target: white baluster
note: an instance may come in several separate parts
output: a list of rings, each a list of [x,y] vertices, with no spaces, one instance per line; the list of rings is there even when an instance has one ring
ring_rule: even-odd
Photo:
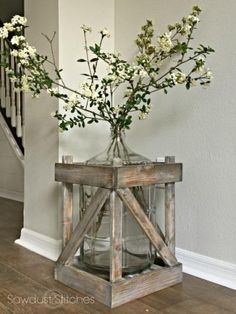
[[[11,114],[11,106],[10,89],[10,81],[8,76],[6,72],[5,79],[6,95],[5,100],[6,98],[6,116],[9,118]],[[5,50],[8,54],[9,52],[9,48],[6,42],[5,43]],[[8,59],[9,61],[9,56]]]
[[[4,67],[1,67],[1,96],[0,94],[1,100],[1,107],[4,108],[5,108],[6,104],[5,103],[5,74]],[[1,39],[1,54],[3,54],[4,50],[4,42],[2,38]],[[1,60],[2,62],[2,57]]]
[[[22,94],[22,144],[24,148],[25,146],[25,107],[24,94]]]
[[[16,105],[15,88],[15,84],[12,80],[11,85],[11,123],[12,127],[16,127]],[[12,55],[11,58],[11,67],[15,72],[15,59]]]
[[[17,105],[16,110],[17,108],[16,117],[16,133],[18,137],[22,137],[22,125],[21,108],[21,95],[20,91],[17,91]]]
[[[21,108],[21,92],[19,91],[17,91],[16,96],[16,133],[18,137],[22,137],[22,125]],[[21,70],[19,65],[17,65],[17,71],[19,74]]]

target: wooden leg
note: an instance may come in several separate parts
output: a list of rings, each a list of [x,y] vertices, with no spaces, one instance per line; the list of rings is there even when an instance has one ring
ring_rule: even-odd
[[[169,248],[171,252],[175,255],[175,184],[173,183],[169,183],[165,184],[165,242]],[[172,157],[166,157],[165,160],[166,163],[173,163],[175,162],[175,158],[171,156]]]
[[[110,225],[111,231],[111,237],[110,260],[110,281],[113,282],[117,281],[117,280],[121,279],[122,275],[122,215],[123,207],[122,203],[120,199],[115,191],[113,191],[110,195],[110,199],[111,221]]]
[[[110,193],[111,192],[107,189],[99,188],[92,199],[90,204],[84,214],[81,220],[77,225],[71,237],[66,246],[63,250],[58,260],[58,263],[65,264],[69,264],[73,259],[76,252],[80,245],[83,240],[85,233],[88,231],[97,215],[107,199]]]
[[[127,189],[119,189],[117,190],[118,194],[124,203],[125,205],[131,212],[141,227],[157,250],[163,260],[167,265],[172,266],[176,265],[178,263],[175,257],[171,252],[164,242],[161,237],[158,233],[155,228],[146,215],[138,202],[129,188],[125,188]]]
[[[63,192],[63,235],[62,240],[63,244],[63,248],[65,247],[71,237],[73,230],[73,221],[72,217],[73,213],[73,184],[65,183],[64,182],[62,186]],[[63,156],[62,158],[62,162],[66,164],[72,164],[73,162],[73,157],[71,156]]]

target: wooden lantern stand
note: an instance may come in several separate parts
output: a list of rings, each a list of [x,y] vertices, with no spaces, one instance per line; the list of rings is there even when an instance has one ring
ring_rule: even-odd
[[[65,156],[62,163],[56,163],[55,180],[63,183],[63,250],[57,262],[55,269],[55,279],[83,293],[94,296],[96,300],[114,308],[127,302],[181,282],[182,278],[182,266],[175,257],[175,182],[182,181],[182,164],[174,162],[174,157],[166,157],[164,162],[158,162],[140,165],[121,165],[118,161],[112,165],[87,165],[73,162],[72,156]],[[110,199],[111,216],[110,229],[110,275],[108,280],[79,266],[78,261],[75,256],[86,234],[91,227],[93,222],[107,199]],[[163,262],[163,266],[154,264],[148,269],[135,276],[122,277],[122,209],[124,205],[132,214],[155,248]],[[136,186],[149,186],[163,183],[165,191],[165,236],[158,226],[154,227],[130,189]],[[72,214],[73,184],[94,186],[98,188],[83,216],[73,231],[72,224]]]

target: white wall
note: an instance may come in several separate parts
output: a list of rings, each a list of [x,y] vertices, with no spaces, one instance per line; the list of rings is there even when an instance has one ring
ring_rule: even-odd
[[[58,155],[59,143],[57,121],[50,117],[50,113],[56,110],[58,106],[58,101],[44,94],[38,99],[33,99],[27,93],[25,116],[26,127],[25,144],[26,148],[25,155],[25,196],[24,227],[21,239],[17,242],[40,253],[42,249],[36,246],[43,241],[41,235],[49,237],[48,244],[54,243],[50,239],[61,239],[61,208],[58,204],[59,200],[58,191],[61,185],[54,181],[54,165],[59,159]],[[28,40],[31,44],[36,46],[38,51],[45,55],[50,55],[49,46],[41,32],[51,36],[55,30],[59,36],[55,41],[54,49],[60,68],[65,68],[64,79],[72,86],[78,87],[80,70],[76,61],[84,52],[82,41],[82,32],[79,27],[83,24],[91,25],[94,29],[94,34],[91,38],[97,37],[97,31],[107,26],[113,33],[114,23],[114,1],[103,0],[98,3],[91,0],[84,3],[83,1],[71,0],[69,5],[67,0],[45,0],[37,1],[25,0],[25,14],[28,20],[28,28],[26,34]],[[97,152],[97,144],[101,137],[92,129],[84,131],[78,129],[60,136],[60,155],[67,154],[74,155],[76,159],[86,159],[93,153]],[[112,51],[114,46],[112,38],[107,45]],[[106,133],[101,126],[98,132]],[[32,231],[34,232],[32,241]]]
[[[59,34],[60,68],[64,69],[64,74],[65,82],[77,89],[83,80],[80,74],[88,72],[83,64],[75,62],[77,59],[85,57],[84,43],[83,38],[83,33],[80,27],[84,24],[92,27],[93,31],[88,37],[91,44],[98,41],[99,37],[98,32],[106,26],[111,34],[111,38],[107,39],[103,48],[112,52],[114,48],[114,0],[101,0],[97,1],[91,0],[84,1],[80,0],[70,0],[70,6],[67,0],[59,0]],[[101,151],[106,147],[106,141],[109,130],[109,126],[102,124],[94,126],[88,126],[84,129],[75,128],[71,131],[60,134],[60,155],[66,154],[73,155],[76,160],[84,161]]]
[[[59,216],[57,185],[54,181],[54,165],[58,158],[58,131],[57,122],[51,118],[50,113],[56,110],[58,105],[57,100],[51,98],[44,94],[38,99],[34,99],[27,93],[25,101],[26,110],[25,111],[25,148],[25,201],[24,224],[25,228],[45,235],[52,238],[57,239],[60,237],[59,230],[60,229]],[[28,19],[28,25],[30,26],[27,30],[26,35],[29,42],[37,47],[39,53],[50,55],[50,48],[42,33],[52,36],[53,32],[58,30],[58,0],[52,0],[48,1],[44,0],[37,1],[25,0],[25,14]],[[58,61],[58,37],[55,40],[55,54]]]
[[[19,160],[16,156],[12,148],[7,139],[3,130],[0,125],[0,197],[4,197],[14,199],[19,201],[23,201],[24,195],[24,172],[23,167]]]
[[[196,42],[208,43],[215,48],[216,54],[209,59],[209,66],[213,69],[215,78],[211,87],[206,90],[199,88],[187,91],[182,88],[176,88],[167,95],[159,94],[153,97],[153,109],[149,119],[135,123],[132,130],[128,132],[128,143],[137,151],[153,159],[157,156],[173,155],[184,164],[184,182],[176,185],[177,225],[177,247],[236,264],[236,252],[235,248],[236,236],[235,230],[236,212],[234,206],[236,167],[235,159],[236,151],[236,143],[234,136],[236,129],[236,108],[234,103],[236,98],[234,84],[236,73],[236,44],[234,38],[233,24],[236,5],[235,0],[229,0],[223,4],[222,0],[198,0],[199,5],[203,8],[202,21],[195,36]],[[99,1],[91,0],[85,2],[73,0],[69,1],[59,0],[59,23],[57,17],[57,1],[34,1],[26,0],[26,12],[31,26],[27,36],[45,53],[45,45],[39,33],[53,31],[59,26],[59,65],[65,69],[64,75],[66,82],[77,87],[80,81],[79,74],[83,69],[74,61],[83,54],[80,26],[84,23],[90,25],[97,30],[106,26],[115,37],[107,46],[110,50],[122,51],[124,57],[130,59],[134,50],[133,40],[146,18],[154,18],[160,32],[164,31],[167,24],[175,21],[189,13],[196,1],[190,0],[119,0],[115,1],[103,0]],[[28,100],[29,109],[26,113],[27,134],[26,171],[25,188],[28,193],[26,197],[25,223],[28,228],[57,239],[59,235],[56,185],[53,181],[54,173],[54,163],[58,156],[58,142],[56,125],[49,119],[49,114],[58,105],[47,97],[36,101]],[[67,154],[74,155],[76,160],[85,160],[105,147],[104,135],[108,133],[106,127],[102,125],[83,129],[75,129],[60,136],[60,155]],[[96,32],[91,37],[96,36]]]
[[[209,44],[214,47],[216,51],[215,55],[209,58],[208,64],[213,70],[215,78],[210,88],[206,90],[199,88],[187,91],[180,87],[173,90],[166,96],[161,93],[152,98],[153,108],[150,118],[143,122],[138,122],[128,134],[129,141],[136,150],[154,159],[156,156],[175,155],[178,161],[184,162],[184,176],[183,183],[177,184],[176,192],[177,204],[177,247],[236,264],[236,252],[235,248],[236,238],[236,212],[234,202],[236,191],[236,165],[235,161],[236,149],[236,108],[235,104],[236,94],[235,84],[236,70],[236,43],[234,37],[234,13],[236,9],[236,4],[235,0],[229,0],[224,3],[220,0],[208,1],[198,0],[197,3],[202,7],[203,11],[199,28],[195,36],[195,43],[199,42]],[[121,51],[125,57],[130,58],[134,49],[133,40],[139,30],[139,25],[144,24],[146,18],[153,18],[159,32],[165,31],[165,26],[169,23],[175,22],[190,11],[196,1],[188,0],[157,0],[117,0],[115,8],[116,16],[115,26],[116,50]]]

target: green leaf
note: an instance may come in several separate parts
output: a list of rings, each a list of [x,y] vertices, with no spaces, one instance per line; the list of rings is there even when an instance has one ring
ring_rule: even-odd
[[[78,59],[77,62],[88,62],[84,59]]]

